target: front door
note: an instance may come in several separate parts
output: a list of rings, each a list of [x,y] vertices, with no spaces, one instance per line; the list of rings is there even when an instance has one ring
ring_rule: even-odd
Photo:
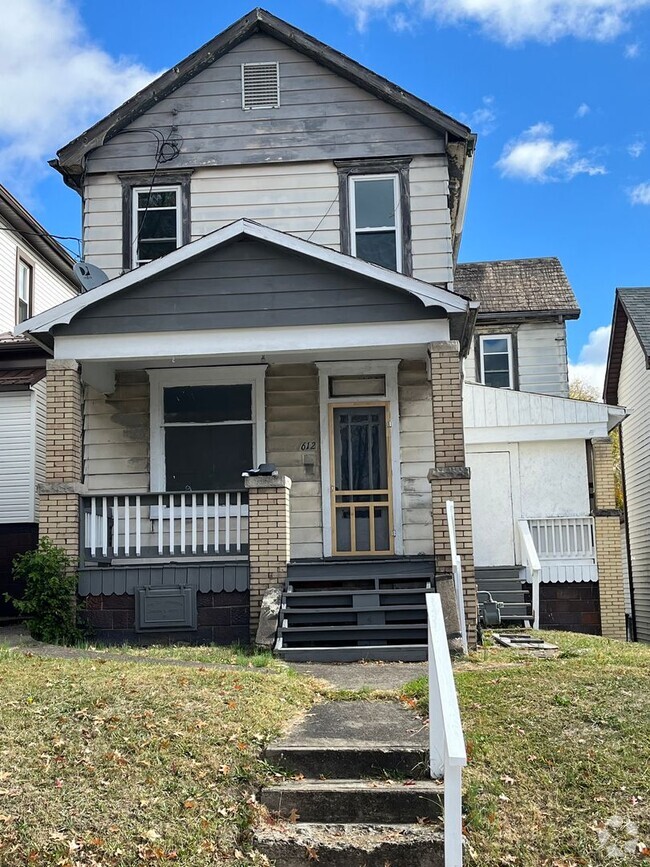
[[[389,403],[330,405],[330,436],[333,548],[334,555],[387,555],[393,553],[393,532],[389,429]]]

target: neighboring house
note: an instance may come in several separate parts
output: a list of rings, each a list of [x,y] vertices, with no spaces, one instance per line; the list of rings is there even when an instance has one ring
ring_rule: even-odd
[[[480,303],[473,348],[465,362],[464,411],[467,462],[472,471],[472,509],[475,563],[478,587],[510,603],[503,612],[516,619],[531,600],[522,596],[519,580],[526,575],[523,531],[529,530],[541,563],[539,618],[543,626],[624,637],[623,583],[619,574],[617,599],[600,598],[599,577],[610,562],[598,540],[611,518],[596,507],[593,477],[600,471],[611,477],[609,430],[620,422],[624,412],[617,407],[568,399],[569,393],[566,321],[579,318],[580,310],[561,264],[556,257],[460,264],[455,272],[455,290]]]
[[[604,391],[606,400],[617,402],[625,406],[629,414],[621,426],[620,437],[627,537],[627,549],[625,553],[629,583],[629,612],[634,633],[639,640],[650,641],[650,287],[636,288],[618,288],[616,293]]]
[[[46,409],[45,368],[48,353],[25,337],[13,337],[10,332],[17,324],[77,294],[72,279],[73,260],[65,251],[4,187],[0,186],[0,619],[14,615],[13,607],[4,601],[4,592],[15,590],[12,580],[12,562],[15,555],[36,546],[38,537],[39,506],[37,484],[45,480],[45,413]]]
[[[53,351],[47,385],[57,397],[48,443],[48,478],[43,490],[44,530],[76,556],[81,546],[80,590],[99,637],[115,641],[173,634],[192,640],[243,640],[256,628],[262,595],[270,585],[285,585],[279,649],[287,656],[418,658],[426,652],[425,590],[453,569],[445,503],[454,500],[469,643],[475,642],[476,606],[469,481],[463,422],[462,362],[473,349],[478,303],[455,291],[455,273],[476,140],[469,128],[268,13],[254,10],[57,153],[56,167],[83,198],[84,258],[107,271],[110,281],[19,327]],[[242,478],[242,472],[267,462],[277,466],[278,475]],[[62,436],[56,418],[67,420]]]

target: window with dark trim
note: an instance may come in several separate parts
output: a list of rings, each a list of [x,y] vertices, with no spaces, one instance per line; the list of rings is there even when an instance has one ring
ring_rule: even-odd
[[[478,347],[480,374],[482,383],[490,387],[515,389],[515,368],[512,333],[499,333],[497,334],[481,334],[478,338]]]
[[[33,314],[34,276],[34,262],[18,249],[16,263],[16,323],[19,324],[30,318]]]
[[[341,247],[342,252],[408,275],[412,274],[411,229],[409,179],[410,158],[393,158],[389,160],[357,160],[335,161],[339,174],[339,184]]]
[[[154,179],[151,173],[136,173],[120,176],[123,194],[123,269],[129,270],[165,255],[190,242],[190,183],[191,171],[186,172],[158,173]]]

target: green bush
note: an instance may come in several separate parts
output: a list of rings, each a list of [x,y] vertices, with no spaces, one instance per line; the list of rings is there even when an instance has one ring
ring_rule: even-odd
[[[40,541],[37,549],[17,556],[13,564],[13,578],[25,582],[24,595],[19,599],[5,593],[5,601],[11,601],[18,612],[27,616],[27,626],[33,638],[50,643],[72,644],[82,638],[82,632],[79,626],[79,606],[76,595],[77,577],[72,568],[72,562],[64,550],[54,545],[49,538],[44,537]]]

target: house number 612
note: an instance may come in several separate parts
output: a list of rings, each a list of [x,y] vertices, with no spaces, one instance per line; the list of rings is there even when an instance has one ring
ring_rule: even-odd
[[[316,450],[316,441],[306,441],[301,443],[300,450],[303,451],[309,451]]]

